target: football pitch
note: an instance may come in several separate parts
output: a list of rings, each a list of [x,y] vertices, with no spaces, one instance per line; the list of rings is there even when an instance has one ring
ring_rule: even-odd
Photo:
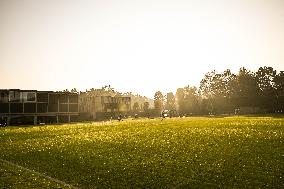
[[[22,127],[10,127],[0,128],[0,188],[284,188],[284,146],[283,141],[284,117],[262,116],[233,116],[231,117],[200,117],[157,119],[127,119],[119,122],[115,121],[80,123],[57,125],[50,125]]]

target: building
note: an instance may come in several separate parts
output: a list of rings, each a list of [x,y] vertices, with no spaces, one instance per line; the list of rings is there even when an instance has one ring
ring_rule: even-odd
[[[79,96],[77,93],[63,92],[42,91],[32,90],[8,89],[0,89],[0,120],[3,125],[3,123],[8,125],[13,124],[32,124],[30,123],[36,124],[40,123],[65,122],[76,121],[78,117],[79,113]]]
[[[89,91],[83,92],[80,93],[79,103],[80,105],[79,110],[80,114],[80,118],[83,120],[87,120],[104,119],[113,117],[114,118],[121,114],[122,115],[127,115],[131,110],[131,97],[124,95],[122,95],[116,92],[110,88],[104,88],[100,89],[93,89]]]

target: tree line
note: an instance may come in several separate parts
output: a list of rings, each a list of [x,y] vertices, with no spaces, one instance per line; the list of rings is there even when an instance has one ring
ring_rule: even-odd
[[[177,89],[175,95],[172,91],[164,95],[161,91],[157,91],[154,95],[154,108],[152,112],[157,115],[165,109],[170,111],[174,115],[192,115],[225,114],[240,114],[263,113],[284,113],[284,71],[277,72],[276,70],[271,67],[264,66],[259,68],[256,72],[251,71],[243,67],[239,69],[237,74],[233,73],[228,69],[222,72],[213,71],[206,73],[200,83],[199,87],[191,86],[187,86]],[[146,107],[146,111],[149,111]]]

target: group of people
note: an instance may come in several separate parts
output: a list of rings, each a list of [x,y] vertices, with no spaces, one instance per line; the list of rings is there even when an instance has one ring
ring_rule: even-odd
[[[123,121],[123,117],[120,113],[117,117],[118,122],[119,121]],[[112,118],[111,116],[110,121],[112,121],[113,117]]]

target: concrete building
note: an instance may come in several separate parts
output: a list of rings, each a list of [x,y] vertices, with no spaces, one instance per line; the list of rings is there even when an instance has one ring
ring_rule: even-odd
[[[0,89],[0,123],[4,123],[8,125],[13,124],[23,124],[27,123],[29,124],[33,123],[34,124],[50,122],[65,122],[76,121],[78,117],[79,113],[79,96],[77,93],[63,92],[42,91],[32,90],[7,89]]]
[[[121,95],[111,90],[104,88],[102,89],[94,89],[89,91],[83,92],[80,93],[79,103],[80,105],[79,110],[80,114],[80,118],[83,120],[87,120],[104,119],[113,117],[114,118],[121,114],[122,115],[127,115],[131,110],[131,97],[123,95]]]

